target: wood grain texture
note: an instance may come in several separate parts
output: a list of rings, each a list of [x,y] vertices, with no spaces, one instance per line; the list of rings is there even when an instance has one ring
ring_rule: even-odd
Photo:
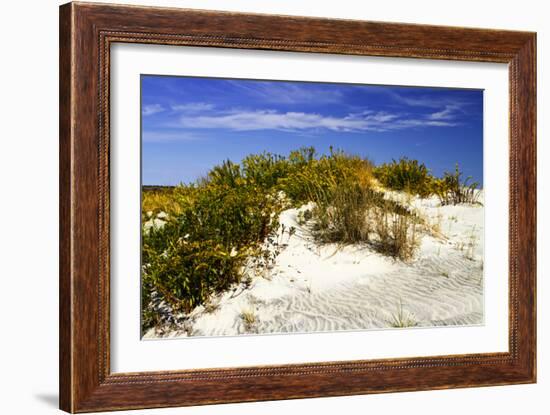
[[[71,218],[71,165],[72,133],[71,122],[73,118],[71,106],[72,98],[71,89],[72,22],[70,8],[66,7],[60,9],[59,70],[59,99],[60,105],[59,122],[60,140],[59,169],[60,173],[59,180],[60,195],[59,204],[59,239],[60,249],[59,268],[60,272],[59,293],[59,347],[60,351],[59,372],[63,379],[60,383],[60,390],[59,397],[60,407],[68,410],[72,409],[72,386],[73,382],[72,359],[72,323],[71,319],[72,311],[71,301],[72,297],[71,281],[72,277],[71,270],[71,261],[72,249],[70,232]]]
[[[534,33],[356,21],[96,4],[70,3],[60,8],[60,407],[67,412],[78,412],[328,396],[534,382],[536,377],[536,322],[535,318],[536,266],[536,37]],[[110,44],[118,42],[160,44],[325,53],[509,63],[510,75],[510,295],[509,352],[420,358],[313,363],[276,366],[135,373],[110,373],[109,308],[109,93]]]

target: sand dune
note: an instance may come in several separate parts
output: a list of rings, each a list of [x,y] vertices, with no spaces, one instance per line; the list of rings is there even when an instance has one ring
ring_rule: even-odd
[[[206,307],[198,307],[190,315],[177,320],[173,329],[161,333],[150,330],[145,337],[209,336],[370,329],[378,328],[462,325],[477,325],[483,323],[483,207],[466,205],[440,207],[436,199],[415,199],[409,201],[432,226],[433,232],[423,234],[419,250],[414,260],[407,263],[389,258],[374,251],[368,246],[317,245],[309,233],[307,224],[302,226],[297,221],[298,209],[288,209],[280,215],[281,226],[296,228],[295,234],[282,236],[285,247],[277,258],[273,268],[259,276],[252,276],[248,284],[242,284],[217,297]]]

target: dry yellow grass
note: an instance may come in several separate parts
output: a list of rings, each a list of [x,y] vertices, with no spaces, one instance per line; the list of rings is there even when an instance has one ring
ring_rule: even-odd
[[[146,190],[142,191],[142,212],[146,214],[151,211],[153,215],[163,212],[173,216],[180,214],[182,211],[182,206],[178,199],[178,188],[167,188],[165,189]]]

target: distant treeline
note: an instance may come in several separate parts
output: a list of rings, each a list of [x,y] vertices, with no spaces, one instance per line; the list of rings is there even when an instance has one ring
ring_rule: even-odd
[[[176,188],[176,186],[172,185],[142,185],[142,191],[147,192],[155,191],[172,190]]]

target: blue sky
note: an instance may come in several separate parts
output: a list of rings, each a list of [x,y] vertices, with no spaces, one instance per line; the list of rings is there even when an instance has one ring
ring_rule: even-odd
[[[319,154],[328,153],[330,147],[367,157],[377,164],[405,156],[423,161],[433,174],[440,176],[445,170],[453,170],[457,161],[466,174],[478,181],[483,183],[483,91],[459,89],[248,80],[142,75],[142,182],[146,185],[171,185],[191,182],[206,174],[210,168],[226,159],[238,162],[248,154],[266,151],[286,155],[292,150],[305,146],[314,146]]]

